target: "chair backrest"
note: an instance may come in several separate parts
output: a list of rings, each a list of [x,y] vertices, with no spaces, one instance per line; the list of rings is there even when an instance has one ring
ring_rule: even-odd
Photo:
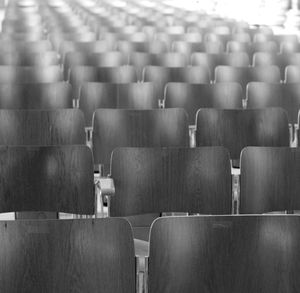
[[[210,72],[211,81],[215,79],[214,75],[215,69],[218,65],[225,65],[239,67],[245,67],[250,65],[250,61],[248,56],[246,52],[226,53],[216,54],[202,53],[196,52],[198,53],[193,53],[191,57],[191,64],[194,66],[204,66],[208,68]]]
[[[298,112],[300,108],[300,85],[296,83],[288,84],[275,84],[259,82],[250,82],[247,87],[247,108],[251,109],[260,108],[275,107],[279,107],[283,108],[287,111],[289,122],[292,124],[297,124]]]
[[[300,202],[299,198],[300,184],[298,175],[300,167],[300,150],[297,148],[280,147],[282,148],[270,147],[247,147],[242,151],[241,158],[241,186],[240,209],[240,213],[254,213],[256,214],[277,211],[291,211],[300,209]]]
[[[94,214],[94,209],[95,203],[94,196],[93,173],[93,163],[92,154],[89,148],[85,146],[8,146],[0,146],[0,158],[1,162],[0,171],[1,184],[0,191],[0,212],[31,212],[35,211],[60,212],[79,214]]]
[[[176,82],[199,83],[210,83],[209,72],[207,68],[199,66],[187,67],[179,67],[171,68],[173,67],[150,66],[145,66],[143,73],[143,81],[153,82],[155,86],[156,96],[161,99],[164,97],[164,93],[165,85],[169,82]]]
[[[281,79],[280,76],[280,71],[277,66],[269,65],[271,66],[255,67],[244,67],[222,66],[217,66],[215,70],[215,76],[216,82],[236,82],[240,83],[245,93],[247,84],[252,81],[258,81],[272,83],[279,83]]]
[[[212,109],[201,109],[197,112],[196,125],[197,129],[196,134],[196,146],[224,146],[229,150],[231,158],[235,160],[239,159],[241,150],[247,146],[289,146],[289,137],[288,120],[286,112],[280,108],[267,108],[263,109],[234,110]]]
[[[45,40],[35,41],[30,42],[16,41],[0,40],[0,45],[1,51],[8,52],[12,52],[31,53],[39,53],[48,51],[52,50],[52,46],[49,40]]]
[[[153,84],[148,82],[142,83],[116,84],[108,83],[87,82],[82,85],[80,93],[79,108],[83,111],[85,118],[85,122],[87,126],[92,126],[92,117],[95,110],[99,108],[142,109],[153,109],[158,108],[158,99],[156,98]]]
[[[72,90],[70,84],[62,82],[56,83],[27,84],[0,84],[0,109],[53,109],[68,108],[72,108]]]
[[[228,151],[221,147],[204,147],[202,148],[123,148],[115,149],[112,154],[111,175],[115,183],[115,195],[111,198],[110,213],[111,216],[125,216],[150,213],[173,212],[183,212],[213,214],[230,214],[232,198],[231,190],[231,166]]]
[[[61,109],[57,110],[0,110],[0,145],[48,145],[85,144],[84,120],[83,113],[77,109]]]
[[[296,65],[288,65],[285,70],[285,83],[299,83],[300,81],[300,66]]]
[[[118,147],[186,147],[189,145],[188,128],[188,118],[186,112],[182,109],[167,109],[145,110],[104,109],[97,109],[94,115],[93,124],[93,151],[95,164],[103,164],[106,174],[109,170],[111,152]]]
[[[184,217],[166,217],[156,220],[152,227],[150,237],[149,286],[149,293],[178,292],[184,293],[211,292],[219,293],[226,292],[236,293],[241,292],[253,293],[258,292],[278,293],[285,292],[294,292],[299,285],[299,281],[297,276],[300,269],[300,252],[298,248],[300,244],[300,235],[299,231],[300,217],[296,216],[285,215],[280,216],[216,216]]]
[[[227,83],[205,84],[172,83],[167,83],[165,91],[165,108],[183,108],[187,111],[190,125],[195,125],[196,112],[201,108],[235,109],[242,108],[242,101],[243,95],[241,86],[237,83]]]
[[[134,247],[130,225],[125,219],[108,219],[67,220],[29,221],[18,221],[0,222],[0,229],[2,236],[0,240],[2,255],[1,260],[2,264],[0,286],[4,292],[21,292],[25,290],[32,292],[96,292],[119,293],[124,292],[135,293],[135,274]],[[31,277],[25,278],[28,273]]]
[[[32,83],[45,83],[58,82],[63,81],[63,77],[62,72],[59,65],[47,66],[12,66],[0,65],[0,83],[11,83],[15,84]]]

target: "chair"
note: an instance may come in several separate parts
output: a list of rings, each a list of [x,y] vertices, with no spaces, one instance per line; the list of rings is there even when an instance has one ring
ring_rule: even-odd
[[[83,111],[85,118],[85,126],[92,126],[92,119],[94,111],[99,108],[109,108],[132,109],[151,109],[158,108],[158,100],[155,94],[153,84],[148,82],[142,83],[116,84],[108,83],[87,82],[83,84],[80,91],[79,108]]]
[[[175,82],[198,83],[210,83],[209,72],[207,68],[198,66],[188,67],[173,67],[149,66],[145,66],[143,73],[143,82],[153,82],[155,87],[156,96],[161,99],[164,97],[164,93],[165,85],[169,82]]]
[[[60,66],[56,65],[50,66],[14,66],[0,65],[0,83],[24,84],[25,83],[45,83],[58,82],[63,81],[63,78]]]
[[[198,53],[193,53],[191,57],[191,65],[194,66],[204,66],[208,68],[210,73],[211,79],[212,80],[216,79],[215,78],[214,73],[215,72],[215,68],[220,65],[225,65],[239,67],[246,67],[250,65],[250,61],[248,56],[245,52],[229,53],[214,54],[204,53],[196,52]]]
[[[279,211],[291,211],[300,209],[299,192],[300,188],[298,174],[300,153],[298,148],[293,148],[283,147],[279,148],[273,147],[248,147],[243,150],[241,156],[241,186],[240,213],[255,214]]]
[[[300,217],[286,215],[278,216],[252,216],[211,216],[189,217],[167,217],[156,220],[151,229],[150,242],[150,256],[148,272],[149,293],[176,292],[186,293],[207,292],[213,292],[217,293],[228,292],[236,293],[241,292],[253,293],[258,292],[296,292],[295,289],[300,285],[297,276],[300,269],[299,261],[300,257],[299,247],[300,243],[299,227]]]
[[[113,151],[111,163],[111,176],[115,183],[115,193],[110,200],[110,215],[121,217],[142,214],[168,212],[182,212],[212,214],[230,214],[232,197],[231,192],[231,169],[228,151],[221,147],[210,148],[204,147],[202,148],[118,148]]]
[[[110,293],[135,292],[135,271],[134,248],[131,229],[129,224],[125,219],[69,220],[62,221],[58,220],[30,221],[4,221],[0,222],[1,237],[0,242],[2,254],[1,260],[2,264],[0,286],[4,292],[20,292],[24,291],[33,292],[55,292],[59,293],[68,292],[105,292]],[[30,277],[26,277],[29,273]]]
[[[258,108],[275,107],[280,107],[285,109],[288,115],[289,123],[293,125],[297,123],[298,113],[300,106],[300,85],[296,83],[294,84],[274,84],[258,82],[250,82],[247,87],[247,98],[248,96],[247,104],[247,108],[252,109]]]
[[[197,112],[196,121],[196,146],[224,146],[229,150],[231,159],[235,160],[239,160],[241,150],[247,146],[289,146],[289,135],[288,120],[286,112],[282,109],[278,108],[267,108],[263,109],[240,110],[226,109],[201,109]]]
[[[285,78],[284,82],[287,83],[299,83],[300,81],[300,66],[296,65],[288,65],[285,69]]]
[[[291,53],[299,53],[300,51],[300,45],[297,41],[297,43],[293,42],[288,42],[284,41],[283,43],[282,41],[280,48],[280,52],[284,54]]]
[[[40,53],[52,50],[52,46],[49,40],[44,40],[27,42],[19,41],[14,41],[0,40],[0,45],[1,51],[6,52],[15,52],[15,51],[29,54],[32,53]]]
[[[120,51],[124,53],[130,54],[134,52],[142,52],[146,53],[155,54],[167,53],[168,50],[167,45],[165,42],[156,40],[143,42],[135,42],[124,40],[120,40],[122,41],[118,41],[117,48]]]
[[[271,83],[280,83],[280,71],[277,66],[269,65],[271,66],[255,67],[244,67],[222,66],[217,66],[215,70],[215,78],[216,82],[236,82],[240,83],[243,89],[245,95],[246,92],[246,87],[249,82],[253,81],[257,81]]]
[[[58,110],[0,110],[0,145],[29,145],[54,145],[77,144],[85,144],[84,119],[82,112],[77,109],[62,109]]]
[[[72,86],[75,100],[79,98],[80,94],[79,90],[83,83],[88,82],[95,82],[126,83],[137,82],[137,74],[135,68],[132,66],[107,67],[81,66],[76,66],[71,68],[69,81]]]
[[[173,82],[166,85],[164,102],[165,108],[184,108],[188,114],[189,120],[189,125],[194,125],[195,123],[196,112],[201,108],[235,109],[242,108],[242,87],[237,83],[228,83],[206,84],[199,84],[177,83]]]
[[[281,75],[281,80],[284,80],[285,76],[285,70],[286,66],[291,65],[295,65],[300,66],[300,53],[279,54],[269,53],[263,52],[259,52],[254,54],[253,59],[253,65],[256,66],[264,66],[275,65],[279,67]]]
[[[145,110],[107,109],[99,109],[95,111],[93,119],[93,134],[92,139],[94,162],[96,164],[104,165],[104,170],[105,176],[109,171],[110,159],[112,151],[118,147],[186,147],[189,145],[188,120],[186,112],[182,109],[167,109]]]
[[[73,103],[72,90],[70,85],[62,82],[56,83],[28,84],[0,84],[0,109],[52,109],[73,108]]]
[[[0,146],[0,158],[1,162],[0,171],[0,176],[2,183],[0,189],[0,213],[15,212],[61,212],[66,213],[91,215],[95,214],[95,207],[93,175],[93,161],[91,152],[87,146],[32,146]],[[1,142],[3,145],[3,138]]]

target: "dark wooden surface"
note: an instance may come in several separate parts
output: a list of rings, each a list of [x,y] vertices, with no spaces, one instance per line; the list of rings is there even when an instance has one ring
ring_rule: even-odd
[[[203,217],[178,217],[162,218],[156,221],[152,227],[150,239],[149,286],[149,293],[196,293],[200,292],[219,293],[255,293],[259,292],[270,293],[297,293],[300,285],[299,275],[300,267],[300,236],[299,232],[300,218],[296,216],[285,216],[225,216]]]
[[[197,110],[201,108],[210,108],[233,109],[242,108],[242,101],[243,95],[241,86],[237,83],[227,83],[205,84],[170,83],[168,83],[166,87],[165,96],[165,108],[183,108],[187,111],[189,118],[189,124],[194,125],[195,123]]]
[[[1,265],[0,288],[1,292],[20,293],[20,292],[45,293],[85,292],[94,293],[98,292],[109,293],[135,293],[135,274],[134,247],[130,225],[124,219],[111,219],[85,220],[68,220],[60,221],[56,220],[46,221],[20,221],[0,222],[0,235]]]
[[[59,83],[26,84],[0,84],[0,109],[51,109],[68,108],[72,108],[72,95],[71,86],[66,83],[59,82]]]
[[[91,152],[89,148],[85,146],[36,147],[31,146],[25,147],[6,147],[2,146],[0,149],[0,212],[27,211],[49,211],[88,214],[93,214],[94,210],[93,166],[93,161]]]
[[[58,82],[63,80],[62,73],[60,67],[56,65],[50,66],[39,67],[31,66],[12,66],[0,65],[0,83],[12,83],[16,84],[21,83],[43,83]]]
[[[99,109],[95,112],[93,124],[94,128],[93,135],[93,151],[95,164],[104,164],[106,173],[108,173],[111,154],[112,150],[118,147],[174,147],[179,146],[186,147],[189,145],[188,128],[188,120],[186,112],[182,109],[168,109],[146,110],[103,109]]]
[[[210,214],[231,214],[231,169],[228,151],[221,147],[207,148],[122,148],[114,150],[112,157],[111,175],[115,183],[115,195],[111,200],[111,216],[125,216],[137,214],[168,212],[184,212]]]
[[[249,82],[253,81],[257,81],[273,83],[280,83],[280,71],[277,66],[269,65],[271,66],[255,67],[243,67],[221,66],[217,66],[215,70],[215,74],[216,82],[239,82],[242,86],[245,93],[246,87]]]
[[[275,84],[256,82],[251,82],[248,86],[248,97],[247,108],[253,109],[258,108],[275,107],[279,107],[283,108],[287,111],[289,122],[293,124],[297,123],[298,113],[300,106],[300,85],[296,83],[286,84]]]
[[[0,110],[0,145],[52,145],[75,144],[85,144],[84,120],[83,113],[77,109],[60,109],[58,110]]]
[[[156,94],[159,99],[163,99],[164,95],[164,89],[165,85],[169,82],[176,82],[197,83],[209,83],[210,81],[208,68],[196,66],[190,67],[182,67],[174,68],[170,67],[152,66],[146,66],[143,73],[143,80],[146,81],[155,83]]]
[[[225,65],[241,67],[249,66],[250,65],[250,61],[248,55],[244,52],[227,53],[213,54],[197,52],[192,54],[191,59],[191,64],[194,66],[206,66],[209,70],[211,79],[215,80],[214,73],[216,66],[221,65]]]
[[[267,108],[265,109],[231,110],[215,109],[202,109],[198,111],[197,116],[196,146],[214,146],[221,145],[227,148],[230,153],[231,159],[239,159],[241,150],[247,146],[289,146],[289,134],[287,114],[282,108]]]
[[[241,162],[241,188],[240,213],[262,213],[275,211],[296,210],[300,210],[300,200],[299,196],[300,188],[299,174],[300,170],[300,150],[297,148],[268,148],[248,147],[242,151]]]

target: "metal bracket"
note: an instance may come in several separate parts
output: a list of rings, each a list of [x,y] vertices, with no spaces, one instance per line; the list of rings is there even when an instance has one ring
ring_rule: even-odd
[[[190,147],[192,148],[196,147],[196,125],[189,125],[189,133],[190,143]]]
[[[236,212],[238,214],[239,214],[240,198],[240,169],[236,168],[231,168],[232,180],[232,214],[235,214],[235,210]],[[236,209],[235,209],[235,205],[236,205]]]
[[[86,145],[91,148],[92,148],[92,139],[93,131],[93,127],[85,127],[86,139]]]
[[[140,257],[142,256],[137,256],[136,259],[136,292],[139,293],[147,293],[148,291],[148,274],[149,258],[148,256]]]

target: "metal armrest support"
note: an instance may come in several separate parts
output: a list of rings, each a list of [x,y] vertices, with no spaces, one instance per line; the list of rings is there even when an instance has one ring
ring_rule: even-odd
[[[294,138],[293,142],[292,147],[298,147],[298,136],[299,126],[298,124],[294,124]]]
[[[236,211],[237,215],[239,213],[240,197],[240,169],[238,168],[231,168],[232,180],[232,212],[234,215],[235,211],[235,203],[236,205]]]
[[[196,148],[196,125],[189,125],[189,133],[190,143],[190,147],[194,148],[195,146]]]
[[[91,148],[92,146],[92,141],[93,127],[85,127],[86,139],[86,145]]]
[[[97,218],[101,218],[105,216],[104,209],[104,203],[105,199],[107,201],[108,211],[107,216],[110,216],[109,212],[110,210],[110,197],[114,195],[115,194],[115,190],[114,183],[113,179],[108,177],[101,177],[101,175],[97,174],[94,175],[95,195],[96,219]]]
[[[149,257],[147,256],[143,257],[137,256],[136,259],[136,292],[141,293],[147,293],[148,291],[148,269]]]
[[[163,99],[159,99],[158,102],[158,108],[164,109],[165,107],[165,100]]]

